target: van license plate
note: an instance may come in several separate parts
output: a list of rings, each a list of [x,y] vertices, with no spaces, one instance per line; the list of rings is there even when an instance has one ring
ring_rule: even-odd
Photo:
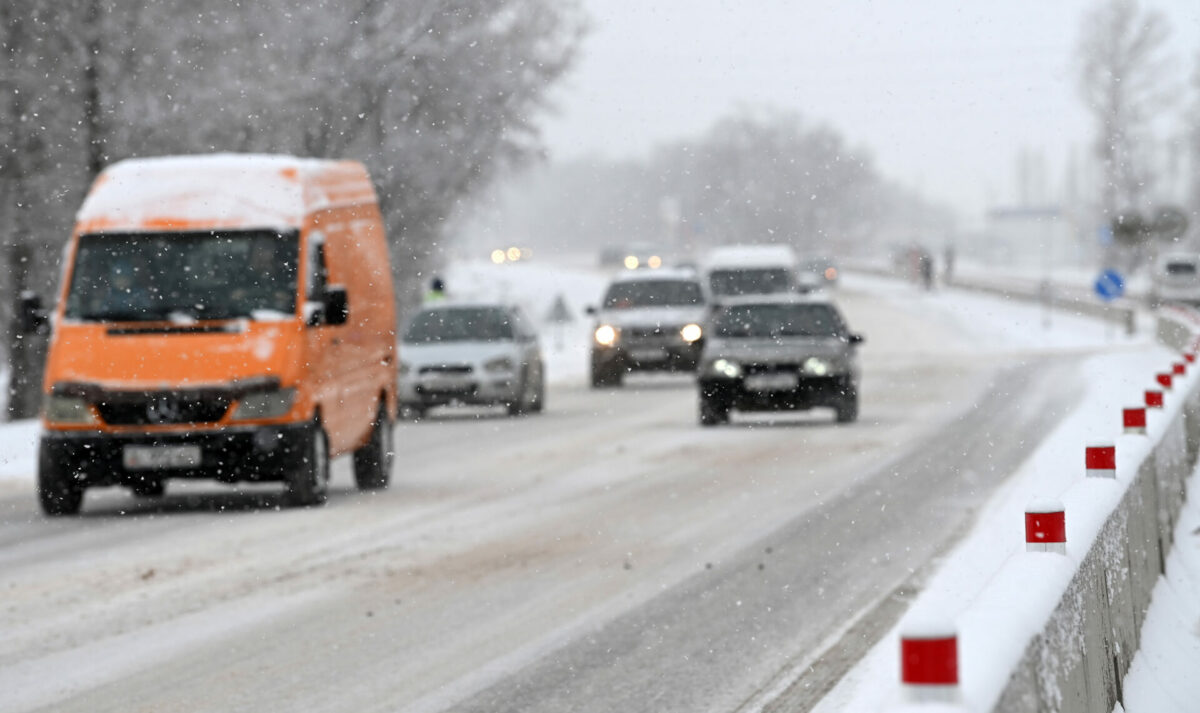
[[[782,374],[767,374],[747,376],[744,381],[745,389],[752,391],[776,391],[791,390],[797,387],[799,378],[794,374],[780,373]]]
[[[202,452],[200,446],[194,445],[177,445],[173,446],[124,446],[122,455],[124,468],[128,470],[150,470],[197,467],[201,465],[202,459]]]

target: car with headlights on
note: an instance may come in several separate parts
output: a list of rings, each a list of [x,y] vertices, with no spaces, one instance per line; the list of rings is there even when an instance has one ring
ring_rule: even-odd
[[[409,413],[420,418],[432,407],[454,404],[505,406],[510,416],[543,411],[546,397],[544,361],[538,338],[522,310],[514,306],[480,303],[431,303],[410,318],[403,333],[400,346],[400,403]]]
[[[715,309],[707,330],[699,379],[699,421],[705,427],[729,422],[731,410],[750,411],[806,410],[816,407],[832,407],[839,423],[857,420],[859,368],[856,351],[865,338],[849,330],[837,306],[827,298],[792,294],[726,299]]]
[[[701,280],[691,270],[663,268],[654,271],[630,270],[615,277],[606,290],[601,307],[588,310],[596,319],[591,350],[591,382],[594,387],[621,386],[625,374],[635,371],[694,371],[698,365],[703,344],[703,321],[707,314],[707,300]]]

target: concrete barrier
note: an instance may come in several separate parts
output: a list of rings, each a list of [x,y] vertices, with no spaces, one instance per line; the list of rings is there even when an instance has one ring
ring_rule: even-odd
[[[1115,509],[1108,516],[1043,629],[1031,640],[992,710],[1005,713],[1090,713],[1111,711],[1123,697],[1121,685],[1135,653],[1154,587],[1164,569],[1176,521],[1185,496],[1184,481],[1195,466],[1200,446],[1200,384],[1191,384],[1182,406],[1139,466]],[[1195,339],[1193,326],[1180,331],[1173,326],[1166,330],[1178,348]]]

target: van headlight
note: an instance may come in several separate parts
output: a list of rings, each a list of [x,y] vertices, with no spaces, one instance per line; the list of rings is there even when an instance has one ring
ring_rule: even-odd
[[[293,387],[275,390],[248,394],[239,399],[238,404],[232,417],[233,420],[253,420],[277,418],[286,415],[291,409],[295,399],[296,391]]]
[[[681,328],[680,333],[681,338],[689,344],[698,341],[703,335],[703,330],[698,324],[690,323]]]
[[[802,367],[802,371],[806,374],[816,376],[825,376],[833,371],[833,366],[829,361],[816,357],[810,357],[803,362]]]
[[[711,363],[708,370],[715,375],[733,379],[743,376],[743,368],[737,363],[720,357]]]
[[[597,343],[603,346],[608,347],[614,345],[617,340],[618,336],[617,330],[613,326],[604,324],[597,327],[594,333],[594,338]]]
[[[89,404],[82,397],[51,394],[46,397],[44,404],[45,421],[52,423],[88,425],[98,425],[99,421]]]

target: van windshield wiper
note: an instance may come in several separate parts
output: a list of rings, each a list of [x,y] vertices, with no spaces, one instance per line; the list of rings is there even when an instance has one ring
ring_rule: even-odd
[[[164,320],[167,316],[163,313],[155,310],[127,310],[97,310],[67,316],[88,321],[111,321],[115,322],[124,321],[132,322]]]

